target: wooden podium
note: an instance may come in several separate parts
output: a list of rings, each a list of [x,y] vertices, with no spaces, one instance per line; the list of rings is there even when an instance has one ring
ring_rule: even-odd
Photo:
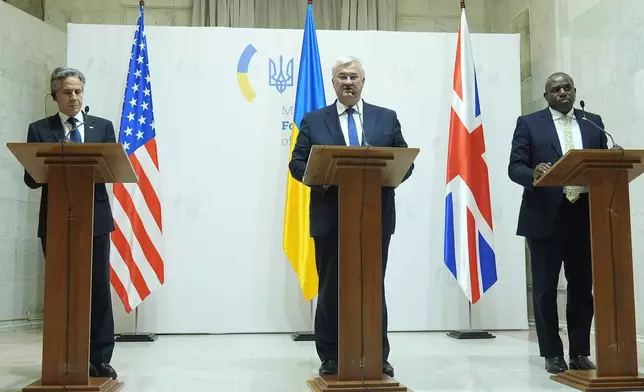
[[[420,149],[387,147],[313,146],[311,151],[303,181],[307,185],[337,185],[339,189],[339,259],[338,272],[339,278],[338,309],[339,313],[338,328],[338,375],[331,377],[317,377],[308,381],[309,388],[315,392],[332,391],[339,392],[378,391],[407,392],[407,388],[382,373],[383,360],[382,347],[382,306],[381,187],[395,187],[399,185],[418,153]]]
[[[36,143],[10,143],[6,145],[37,183],[48,183],[48,200],[46,266],[43,334],[42,373],[41,379],[26,387],[22,391],[90,391],[113,392],[120,390],[123,384],[113,379],[89,377],[89,354],[94,202],[94,183],[134,183],[138,181],[121,143],[86,143],[82,144]]]
[[[570,371],[550,377],[555,381],[583,391],[644,391],[644,375],[638,373],[632,252],[629,195],[629,183],[644,172],[644,150],[570,150],[534,185],[547,186],[580,185],[589,187],[592,265],[594,285],[596,371]]]

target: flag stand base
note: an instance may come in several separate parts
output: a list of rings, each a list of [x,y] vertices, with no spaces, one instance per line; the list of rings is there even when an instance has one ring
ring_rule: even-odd
[[[135,320],[134,331],[136,332],[130,333],[115,334],[115,342],[152,342],[157,340],[157,336],[153,333],[141,333],[137,332],[138,330],[138,308],[134,309],[135,315]]]
[[[312,332],[296,332],[291,335],[292,340],[295,341],[315,341],[315,334]]]
[[[298,332],[294,332],[291,336],[292,340],[296,342],[305,341],[315,341],[315,335],[314,331],[300,331]],[[314,324],[314,319],[313,300],[311,300],[310,302],[309,300],[310,311],[311,323]]]
[[[490,339],[495,338],[495,336],[486,331],[468,330],[464,330],[462,331],[451,331],[446,335],[452,338],[461,340],[462,339]]]
[[[452,338],[462,340],[485,339],[491,339],[495,338],[495,336],[486,331],[472,329],[472,313],[471,308],[472,304],[468,300],[468,309],[469,329],[465,330],[456,330],[448,332],[447,335]]]
[[[115,342],[152,342],[157,340],[157,335],[150,333],[126,333],[120,334],[115,335]]]

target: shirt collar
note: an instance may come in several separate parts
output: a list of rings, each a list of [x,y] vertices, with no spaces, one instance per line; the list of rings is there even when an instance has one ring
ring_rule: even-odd
[[[555,121],[559,120],[564,117],[567,116],[575,120],[574,113],[574,108],[573,108],[566,114],[564,114],[550,107],[549,107],[553,120]]]
[[[84,120],[83,115],[83,111],[81,110],[73,117],[79,122],[76,124],[81,124],[83,121]],[[65,125],[67,121],[70,117],[61,111],[58,112],[60,118],[63,125]]]
[[[337,112],[338,110],[338,115],[343,115],[348,108],[347,106],[346,106],[338,100],[336,102]],[[363,104],[362,99],[360,99],[353,108],[354,108],[357,114],[362,114],[362,110]]]

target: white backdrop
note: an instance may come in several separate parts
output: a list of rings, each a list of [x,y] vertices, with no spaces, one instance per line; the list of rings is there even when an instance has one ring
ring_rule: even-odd
[[[162,333],[290,332],[311,329],[309,306],[300,295],[297,279],[281,248],[289,131],[303,31],[217,28],[147,27],[147,34],[162,184],[161,196],[166,246],[166,283],[139,307],[139,331]],[[317,31],[328,104],[335,98],[330,79],[332,59],[351,54],[362,59],[367,74],[363,97],[368,102],[397,110],[407,144],[421,149],[413,176],[397,190],[397,231],[392,240],[386,282],[391,330],[445,330],[468,327],[468,302],[443,263],[443,236],[446,156],[456,34],[346,31]],[[510,144],[516,118],[520,113],[519,36],[497,35],[472,35],[487,147],[486,156],[490,170],[497,263],[499,281],[472,310],[475,329],[527,329],[525,269],[523,240],[514,234],[522,189],[508,180],[507,171]],[[68,65],[81,69],[87,77],[85,101],[92,114],[110,118],[118,129],[134,26],[68,25]],[[269,83],[269,58],[274,59],[279,70],[279,55],[284,57],[284,67],[293,58],[294,83],[281,93]],[[249,61],[248,78],[257,98],[250,102],[243,96],[235,74],[243,51],[250,43],[257,51]],[[119,301],[114,303],[121,332],[133,316],[126,316]]]

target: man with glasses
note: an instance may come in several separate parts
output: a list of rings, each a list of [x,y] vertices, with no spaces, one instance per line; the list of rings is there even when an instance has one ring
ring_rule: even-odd
[[[312,145],[335,145],[356,146],[367,145],[383,147],[407,147],[396,112],[364,102],[361,95],[365,80],[365,72],[359,60],[353,57],[344,57],[335,61],[332,68],[332,82],[338,99],[331,105],[304,115],[289,166],[291,174],[298,181],[302,182]],[[314,239],[317,271],[319,279],[319,289],[315,320],[315,330],[316,348],[322,364],[319,370],[320,375],[337,374],[338,366],[338,188],[334,186],[313,186],[310,198],[310,235]],[[383,335],[383,373],[393,377],[394,370],[387,360],[390,350],[387,334],[387,313],[384,286],[384,272],[386,268],[390,240],[395,228],[395,205],[393,188],[382,188],[382,254],[383,276],[382,319]],[[413,164],[403,180],[409,177],[413,169]]]

